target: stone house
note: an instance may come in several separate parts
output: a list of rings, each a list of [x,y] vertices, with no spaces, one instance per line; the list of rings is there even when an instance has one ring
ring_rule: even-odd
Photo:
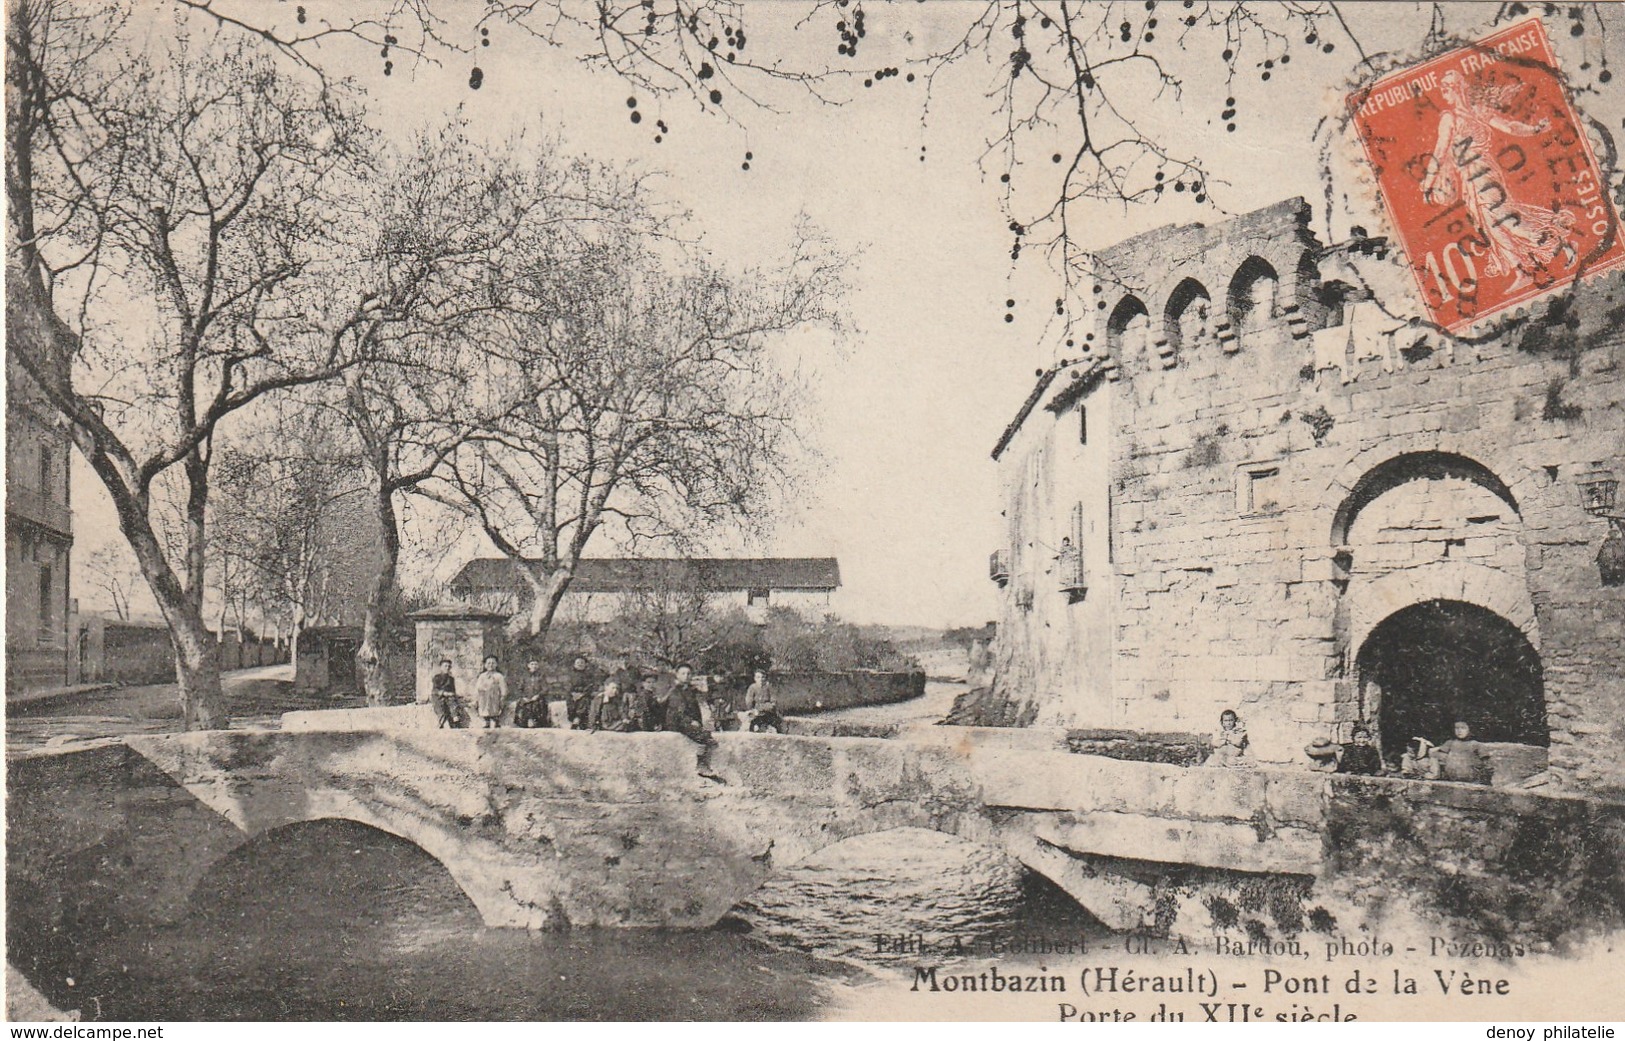
[[[8,359],[6,422],[6,690],[12,692],[61,686],[73,682],[73,652],[69,638],[70,613],[69,584],[73,530],[69,488],[72,441],[41,399],[39,390],[20,367]]]
[[[830,611],[832,593],[841,585],[838,561],[830,558],[582,558],[558,611],[561,622],[604,622],[631,608],[700,596],[714,610],[742,609],[756,621],[764,621],[769,607],[789,607],[815,619]],[[452,594],[462,600],[513,613],[529,610],[530,588],[507,558],[478,558],[465,565],[447,585]]]
[[[1323,247],[1308,229],[1309,206],[1295,198],[1217,225],[1165,227],[1096,254],[1100,326],[1045,370],[996,447],[1008,541],[991,557],[991,577],[1002,586],[994,693],[1032,723],[1162,733],[1210,733],[1225,707],[1241,713],[1260,761],[1303,762],[1302,746],[1319,736],[1345,741],[1355,720],[1368,720],[1391,756],[1416,735],[1440,742],[1464,718],[1515,776],[1548,767],[1558,783],[1601,793],[1625,793],[1625,594],[1617,569],[1619,527],[1584,506],[1625,464],[1625,314],[1618,272],[1582,285],[1570,299],[1540,303],[1481,342],[1447,337],[1388,313],[1335,278],[1353,251],[1383,251],[1381,239]]]

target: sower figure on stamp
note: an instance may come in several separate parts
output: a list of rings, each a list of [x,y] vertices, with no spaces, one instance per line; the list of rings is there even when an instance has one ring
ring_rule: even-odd
[[[1530,285],[1533,272],[1562,254],[1565,268],[1576,263],[1576,251],[1571,239],[1575,216],[1564,209],[1552,210],[1515,201],[1508,190],[1506,174],[1492,154],[1495,132],[1517,137],[1530,137],[1544,132],[1551,124],[1545,117],[1533,125],[1510,118],[1500,107],[1514,101],[1527,85],[1518,82],[1494,87],[1471,87],[1459,71],[1451,70],[1442,75],[1440,90],[1449,109],[1441,115],[1428,173],[1421,185],[1425,201],[1442,206],[1459,199],[1466,208],[1487,259],[1487,274],[1512,277],[1511,291]]]

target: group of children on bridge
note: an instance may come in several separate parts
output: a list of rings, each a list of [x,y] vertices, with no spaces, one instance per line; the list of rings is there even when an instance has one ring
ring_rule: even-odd
[[[580,656],[574,659],[563,696],[565,720],[555,724],[551,702],[558,685],[543,674],[540,661],[532,660],[511,689],[497,656],[487,656],[475,682],[472,708],[485,728],[500,728],[506,719],[519,728],[565,728],[575,730],[619,732],[677,732],[706,747],[715,744],[710,732],[738,727],[759,731],[778,731],[782,727],[765,670],[755,669],[754,680],[744,693],[742,708],[737,706],[723,676],[696,683],[691,665],[681,663],[670,675],[625,667],[603,675]],[[457,689],[450,659],[443,659],[431,682],[430,700],[440,728],[462,728],[472,725],[467,703]]]
[[[1484,784],[1491,783],[1492,765],[1480,742],[1473,740],[1469,723],[1459,721],[1454,724],[1454,737],[1436,746],[1421,738],[1412,739],[1397,766],[1390,766],[1375,743],[1368,724],[1359,721],[1352,727],[1350,744],[1340,744],[1322,736],[1305,747],[1310,769],[1319,772],[1374,776],[1385,775]],[[1212,751],[1203,766],[1245,768],[1252,765],[1246,728],[1234,710],[1226,709],[1221,713],[1219,729],[1212,736]]]

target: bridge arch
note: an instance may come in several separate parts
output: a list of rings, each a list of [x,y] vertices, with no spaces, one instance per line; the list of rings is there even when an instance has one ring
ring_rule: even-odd
[[[380,897],[380,883],[400,882],[389,874],[404,875],[427,892],[414,894],[411,899],[459,894],[465,914],[478,917],[479,909],[465,882],[458,880],[448,865],[411,840],[389,830],[346,818],[322,817],[280,825],[251,836],[213,860],[201,871],[188,901],[191,911],[207,911],[219,900],[229,905],[270,902],[269,914],[284,909],[307,916],[373,908]]]
[[[391,815],[373,811],[345,794],[343,807],[327,806],[319,791],[310,793],[315,797],[302,813],[284,813],[269,821],[256,821],[254,827],[244,828],[239,842],[210,850],[213,855],[194,866],[185,899],[188,904],[198,898],[198,888],[212,871],[238,851],[296,827],[327,822],[345,822],[373,829],[417,848],[442,869],[490,925],[525,925],[547,927],[547,923],[514,919],[513,901],[503,891],[496,873],[481,871],[478,864],[466,856],[467,847],[462,837],[410,814]]]
[[[1438,742],[1449,738],[1455,719],[1465,719],[1484,739],[1542,746],[1548,742],[1539,655],[1542,634],[1526,568],[1525,510],[1542,495],[1538,482],[1517,470],[1506,476],[1475,459],[1449,436],[1432,432],[1355,456],[1332,484],[1336,505],[1329,534],[1337,594],[1333,636],[1341,674],[1354,680],[1338,696],[1353,703],[1354,715],[1377,728],[1385,751],[1396,757],[1412,737]]]
[[[1098,926],[1120,931],[1141,928],[1152,910],[1153,894],[1147,886],[1112,872],[1107,865],[1076,856],[1041,838],[1016,821],[1001,823],[982,815],[923,818],[917,822],[849,832],[774,865],[736,898],[735,905],[751,901],[773,880],[817,862],[837,847],[914,832],[922,836],[937,835],[956,840],[968,849],[979,849],[1007,860],[1069,902],[1079,915]]]
[[[1507,459],[1490,468],[1473,456],[1480,448],[1471,435],[1444,431],[1424,431],[1391,437],[1352,455],[1328,483],[1322,502],[1335,506],[1328,543],[1334,547],[1344,546],[1349,527],[1361,511],[1382,492],[1398,486],[1411,467],[1453,467],[1457,475],[1481,485],[1513,509],[1520,519],[1532,508],[1538,508],[1549,481],[1541,479],[1538,469]]]
[[[1451,601],[1469,604],[1501,617],[1521,633],[1537,652],[1542,644],[1538,618],[1523,580],[1500,570],[1462,560],[1445,560],[1392,572],[1352,585],[1349,594],[1349,645],[1358,652],[1377,626],[1408,607],[1435,601]]]

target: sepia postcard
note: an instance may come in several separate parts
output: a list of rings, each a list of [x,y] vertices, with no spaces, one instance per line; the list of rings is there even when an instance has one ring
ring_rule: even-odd
[[[307,0],[8,0],[6,19],[5,1011],[9,1021],[128,1023],[143,1034],[184,1022],[1009,1021],[1100,1023],[1465,1022],[1523,1041],[1614,1037],[1625,1003],[1625,171],[1625,4],[1168,0]]]

